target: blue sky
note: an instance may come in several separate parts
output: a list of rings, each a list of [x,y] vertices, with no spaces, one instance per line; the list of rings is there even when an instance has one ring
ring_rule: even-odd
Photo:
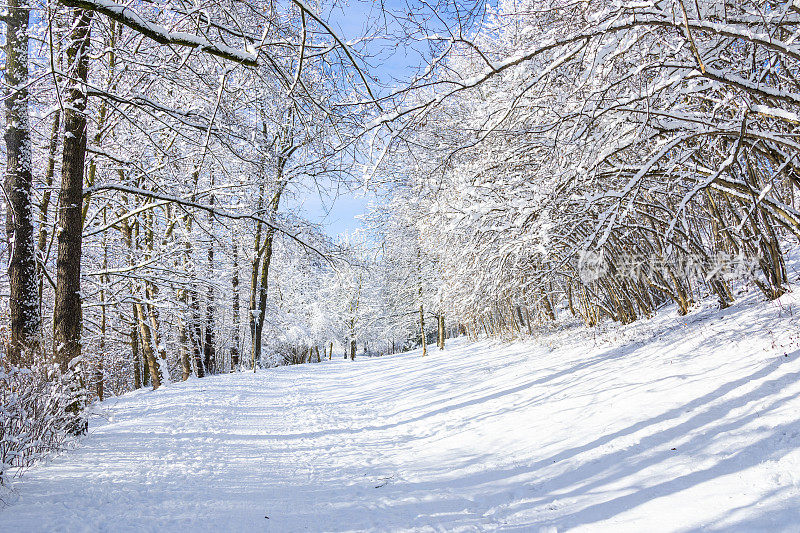
[[[327,22],[337,31],[339,37],[347,41],[365,35],[369,21],[381,14],[381,6],[405,16],[408,11],[416,11],[418,15],[430,15],[431,4],[446,9],[438,12],[438,17],[427,20],[431,31],[444,32],[443,20],[454,21],[475,7],[482,7],[497,2],[489,0],[482,4],[479,0],[459,0],[442,5],[436,3],[424,4],[418,0],[347,0],[326,13]],[[370,55],[368,69],[371,76],[378,78],[378,83],[372,89],[384,93],[401,85],[403,80],[409,80],[424,64],[428,46],[423,40],[416,45],[403,46],[387,39],[369,42],[367,49]],[[315,191],[309,191],[299,199],[303,215],[313,222],[322,224],[329,235],[335,236],[343,232],[350,232],[362,226],[357,217],[365,212],[369,203],[376,201],[376,196],[362,190],[342,195],[332,203],[329,199],[321,199]],[[382,17],[390,26],[390,32],[401,29],[398,23]]]
[[[322,224],[329,235],[334,236],[344,232],[351,232],[361,226],[358,216],[366,212],[368,204],[377,200],[373,194],[362,190],[343,193],[336,199],[320,198],[316,191],[309,190],[298,198],[295,205],[300,205],[303,216],[313,222]],[[378,42],[370,46],[370,53],[375,55],[369,66],[370,74],[379,78],[380,82],[376,88],[387,87],[394,85],[395,80],[408,78],[421,65],[423,60],[420,54],[402,47],[393,46],[389,47],[386,42]],[[350,40],[364,34],[366,24],[372,14],[376,14],[380,4],[372,0],[350,0],[346,5],[338,6],[328,14],[329,23],[343,39]],[[406,0],[385,0],[384,5],[389,9],[402,9]]]

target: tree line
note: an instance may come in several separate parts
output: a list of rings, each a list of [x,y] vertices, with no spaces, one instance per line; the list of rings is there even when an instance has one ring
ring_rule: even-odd
[[[524,332],[532,322],[551,322],[563,311],[591,327],[608,318],[625,323],[650,315],[670,302],[684,315],[701,299],[712,296],[722,308],[734,303],[739,291],[753,286],[769,301],[782,296],[791,282],[784,255],[800,235],[800,216],[794,199],[799,184],[797,130],[800,119],[798,73],[800,50],[795,42],[800,16],[794,2],[718,0],[639,2],[579,2],[552,0],[508,0],[488,8],[470,32],[462,26],[430,36],[438,53],[410,90],[402,90],[403,106],[373,119],[373,135],[391,139],[375,166],[387,175],[404,177],[391,193],[437,268],[443,312],[468,328],[471,335]]]
[[[528,0],[418,2],[397,8],[369,2],[361,35],[346,37],[335,28],[343,6],[333,2],[220,1],[116,4],[107,0],[11,1],[4,13],[4,242],[5,369],[56,363],[60,374],[71,376],[75,413],[90,398],[215,373],[339,357],[393,353],[458,336],[531,334],[535,325],[569,315],[591,327],[607,319],[631,323],[672,302],[682,315],[707,296],[728,307],[748,285],[774,300],[790,288],[785,253],[800,233],[796,128],[800,125],[798,10],[792,2],[727,0],[635,2]],[[364,217],[364,229],[336,239],[303,217],[297,205],[311,193],[333,202],[339,192],[367,189],[379,199]],[[399,48],[419,58],[405,80],[383,80],[375,66]]]

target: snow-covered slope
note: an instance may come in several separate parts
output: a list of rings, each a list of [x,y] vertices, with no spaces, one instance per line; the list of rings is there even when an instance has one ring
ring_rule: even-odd
[[[681,318],[668,310],[651,320],[599,332],[580,328],[562,329],[523,343],[453,341],[443,353],[432,347],[425,359],[418,352],[370,360],[342,361],[207,378],[130,394],[103,403],[81,447],[29,471],[18,483],[0,517],[1,531],[342,531],[357,530],[502,531],[577,530],[595,531],[800,530],[800,329],[792,294],[768,304],[752,296],[724,312],[707,308]]]

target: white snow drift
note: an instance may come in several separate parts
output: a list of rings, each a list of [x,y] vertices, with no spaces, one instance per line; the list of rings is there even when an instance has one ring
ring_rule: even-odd
[[[524,343],[452,342],[443,353],[432,347],[425,359],[417,352],[356,362],[338,361],[198,379],[108,400],[98,407],[89,436],[76,449],[29,471],[15,486],[0,517],[2,531],[359,531],[363,530],[484,531],[586,530],[590,531],[797,530],[800,519],[800,331],[792,293],[771,304],[748,299],[727,310],[702,309],[682,318],[668,311],[651,320],[600,331],[566,327]]]

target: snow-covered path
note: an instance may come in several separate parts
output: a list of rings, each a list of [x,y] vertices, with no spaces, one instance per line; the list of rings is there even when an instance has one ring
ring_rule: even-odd
[[[749,301],[722,312],[706,310],[681,319],[667,312],[650,321],[611,329],[598,338],[585,329],[569,329],[522,344],[452,342],[444,353],[433,349],[424,360],[416,353],[352,362],[338,361],[215,377],[169,385],[156,392],[140,391],[105,402],[81,446],[25,473],[0,516],[1,531],[346,531],[350,530],[535,531],[544,528],[621,531],[739,530],[800,531],[800,338],[797,319],[780,306]]]

